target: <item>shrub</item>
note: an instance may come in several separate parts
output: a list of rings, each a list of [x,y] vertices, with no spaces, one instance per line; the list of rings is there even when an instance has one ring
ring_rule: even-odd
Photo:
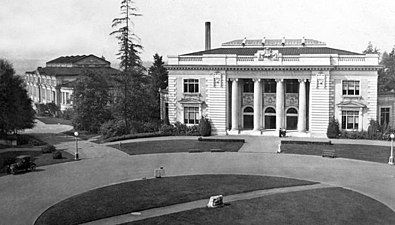
[[[174,135],[176,129],[173,125],[169,125],[165,124],[161,126],[159,130],[162,134],[166,136],[170,136]]]
[[[185,135],[188,136],[200,136],[199,126],[197,125],[193,125],[195,126],[189,126],[188,125],[187,130]]]
[[[46,154],[47,153],[51,153],[55,151],[57,149],[52,145],[45,145],[47,146],[43,146],[41,149],[42,153]]]
[[[174,124],[175,128],[175,133],[172,135],[183,135],[184,133],[184,136],[187,132],[187,128],[188,129],[187,125],[181,123],[181,122],[178,121]]]
[[[71,120],[73,118],[74,114],[74,110],[71,108],[69,108],[63,111],[59,114],[60,116],[60,118],[62,118],[66,120]]]
[[[327,130],[327,137],[330,138],[338,138],[340,134],[339,123],[334,117],[332,117],[329,122]]]
[[[142,138],[155,137],[166,136],[168,135],[163,135],[163,133],[159,132],[156,132],[152,133],[145,133],[129,134],[115,137],[111,137],[107,139],[104,140],[104,142],[111,142],[124,140],[133,139]]]
[[[100,132],[105,139],[111,137],[119,136],[127,134],[131,131],[129,131],[126,129],[126,125],[123,120],[111,120],[102,124],[100,128]]]
[[[142,124],[142,130],[140,132],[144,133],[148,133],[155,132],[159,131],[160,126],[161,125],[155,122],[146,122]]]
[[[211,134],[211,124],[208,118],[202,117],[200,121],[199,122],[199,131],[201,136],[210,136]]]
[[[62,159],[62,155],[61,151],[57,151],[53,152],[53,159]]]

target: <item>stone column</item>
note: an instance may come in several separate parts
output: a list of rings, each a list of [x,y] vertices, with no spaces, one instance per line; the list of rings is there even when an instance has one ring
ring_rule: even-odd
[[[254,83],[254,100],[253,98],[254,104],[254,126],[253,130],[256,131],[260,131],[261,127],[261,120],[262,102],[262,96],[261,79],[253,79]]]
[[[238,88],[238,79],[233,79],[232,82],[232,97],[231,108],[232,106],[231,115],[231,121],[232,125],[231,129],[232,131],[236,131],[239,129],[238,126],[239,119],[238,116],[238,101],[239,97]]]
[[[297,128],[299,132],[305,132],[306,128],[306,80],[302,79],[300,79],[299,82],[299,102],[298,121]]]
[[[358,131],[362,131],[363,129],[363,108],[360,108],[359,111],[359,115],[358,120],[359,118],[358,125]]]
[[[282,79],[276,79],[277,84],[276,89],[276,128],[277,132],[280,128],[284,128],[284,80]]]

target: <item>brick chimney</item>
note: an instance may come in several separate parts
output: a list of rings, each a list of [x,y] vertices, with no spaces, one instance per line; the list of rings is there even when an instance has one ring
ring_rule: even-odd
[[[210,22],[205,22],[205,50],[210,50],[211,48],[211,27],[210,29],[211,25]]]

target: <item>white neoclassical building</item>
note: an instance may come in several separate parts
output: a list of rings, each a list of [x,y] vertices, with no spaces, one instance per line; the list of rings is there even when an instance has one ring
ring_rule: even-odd
[[[310,39],[282,39],[266,39],[250,40],[242,39],[223,43],[220,48],[211,49],[206,39],[206,50],[182,55],[168,57],[169,83],[167,100],[168,116],[171,123],[178,121],[187,124],[197,124],[201,116],[206,116],[212,120],[213,134],[242,134],[273,135],[280,129],[286,129],[291,135],[308,136],[325,136],[330,117],[338,119],[341,130],[366,130],[371,119],[377,119],[377,99],[378,55],[363,54],[327,47],[325,43]]]

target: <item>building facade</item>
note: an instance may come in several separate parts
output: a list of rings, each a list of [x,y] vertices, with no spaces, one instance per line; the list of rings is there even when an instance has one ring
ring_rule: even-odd
[[[119,73],[119,71],[111,67],[109,62],[102,58],[92,55],[79,55],[75,56],[63,56],[50,61],[46,63],[46,67],[39,67],[34,71],[26,72],[24,77],[29,96],[33,101],[35,103],[54,103],[62,110],[64,110],[72,107],[72,99],[74,83],[77,77],[85,73],[104,73],[110,75]]]
[[[206,50],[182,55],[168,57],[169,83],[167,98],[168,108],[168,118],[171,123],[178,121],[187,124],[197,124],[201,116],[207,116],[211,121],[214,134],[255,134],[259,135],[274,134],[280,129],[286,129],[296,136],[325,136],[330,117],[338,119],[341,130],[367,130],[370,119],[377,119],[377,101],[378,55],[372,54],[363,54],[327,47],[324,42],[308,39],[284,39],[236,40],[224,43],[220,48],[211,49],[206,39]]]

